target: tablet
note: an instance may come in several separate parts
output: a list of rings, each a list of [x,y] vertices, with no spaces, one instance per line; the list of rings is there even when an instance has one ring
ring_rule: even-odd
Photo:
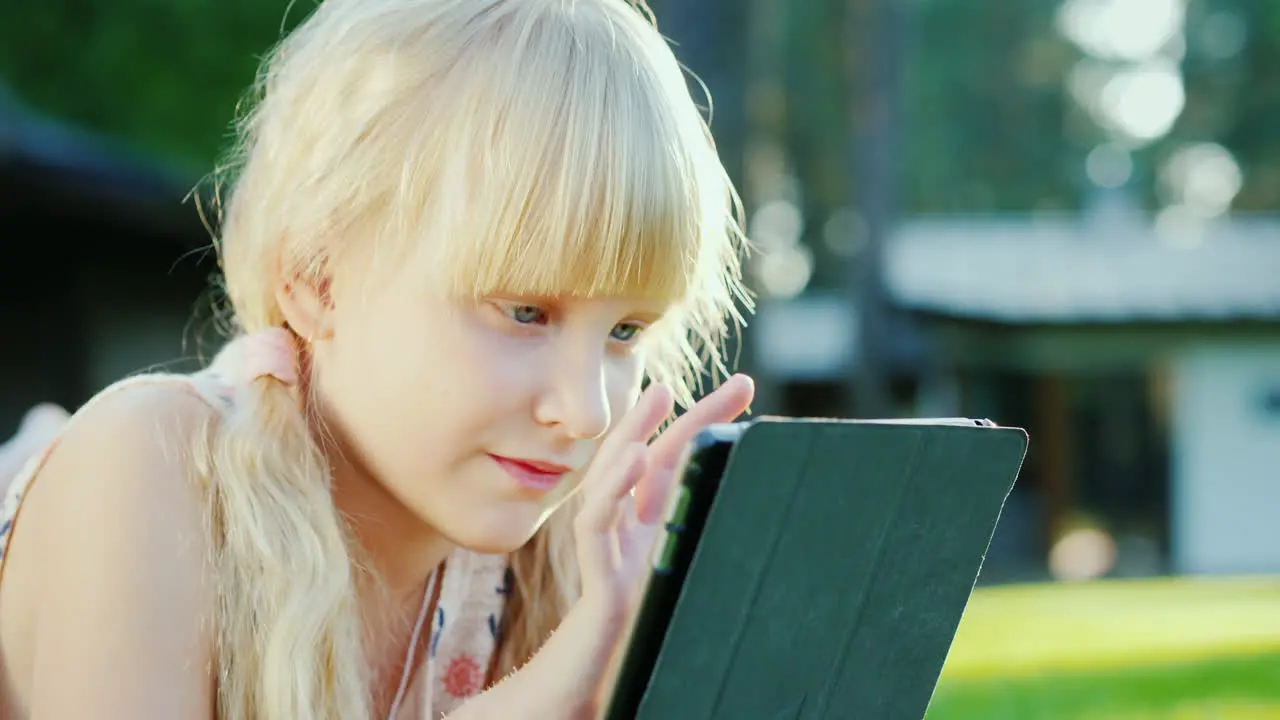
[[[750,422],[711,426],[690,444],[679,490],[674,495],[630,639],[619,661],[606,715],[609,720],[733,718],[922,718],[1008,493],[1017,476],[1028,445],[1025,431],[969,418],[870,421],[762,418]]]

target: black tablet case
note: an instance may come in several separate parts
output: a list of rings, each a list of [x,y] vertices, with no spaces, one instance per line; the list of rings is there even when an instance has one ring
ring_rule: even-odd
[[[733,450],[637,717],[643,720],[778,719],[917,720],[924,715],[998,519],[1024,458],[1028,437],[1021,429],[956,425],[762,419],[753,423]]]

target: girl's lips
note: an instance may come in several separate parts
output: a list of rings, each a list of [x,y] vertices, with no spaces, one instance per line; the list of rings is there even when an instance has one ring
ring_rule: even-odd
[[[564,475],[572,469],[566,466],[537,460],[533,460],[509,458],[490,454],[492,459],[515,480],[517,484],[528,489],[540,492],[548,492],[557,486]]]

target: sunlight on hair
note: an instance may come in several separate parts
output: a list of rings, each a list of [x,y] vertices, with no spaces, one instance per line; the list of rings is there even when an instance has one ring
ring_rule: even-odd
[[[670,313],[645,334],[646,372],[688,406],[708,374],[715,380],[726,371],[723,344],[752,303],[741,281],[741,207],[679,65],[640,4],[617,0],[327,0],[268,55],[238,128],[241,140],[219,174],[232,183],[217,243],[235,330],[249,333],[285,324],[274,292],[283,277],[321,283],[332,273],[368,272],[374,289],[380,272],[423,272],[441,293],[473,296],[496,292],[545,296],[635,296],[672,302]],[[256,382],[225,424],[213,432],[207,454],[220,599],[219,704],[223,718],[368,717],[370,700],[351,568],[360,558],[329,494],[329,470],[291,396],[274,382]],[[500,668],[505,673],[526,660],[554,629],[579,592],[571,530],[572,499],[510,560],[515,580],[501,642]]]
[[[331,0],[282,44],[263,76],[264,95],[243,123],[246,148],[234,164],[240,174],[227,213],[222,252],[228,293],[244,328],[277,325],[282,319],[260,292],[281,265],[304,275],[320,273],[325,258],[367,258],[376,271],[397,270],[424,256],[440,291],[469,296],[497,292],[535,296],[635,296],[676,302],[671,318],[650,342],[650,376],[672,385],[679,402],[688,405],[704,371],[726,372],[722,349],[728,331],[751,304],[741,280],[740,206],[682,71],[667,45],[638,10],[622,0],[513,2],[509,0],[402,2],[372,0],[359,6]],[[337,64],[330,59],[350,46],[356,60]]]

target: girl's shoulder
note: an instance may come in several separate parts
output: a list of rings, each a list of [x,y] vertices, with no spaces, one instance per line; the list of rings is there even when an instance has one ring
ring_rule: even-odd
[[[0,524],[0,644],[10,678],[38,678],[34,649],[38,637],[41,666],[53,662],[62,677],[100,677],[104,682],[76,683],[76,687],[106,688],[106,678],[120,675],[120,662],[128,663],[130,681],[104,697],[98,692],[91,698],[63,692],[40,697],[36,687],[15,687],[21,706],[60,716],[188,716],[208,709],[208,663],[195,656],[211,657],[213,600],[208,573],[209,544],[199,451],[220,411],[197,377],[171,375],[134,378],[107,389],[75,414],[55,442],[31,463],[10,489]]]
[[[74,497],[87,500],[97,481],[116,467],[163,464],[172,471],[177,463],[189,464],[196,456],[190,449],[209,430],[230,396],[202,373],[195,375],[151,375],[134,377],[107,387],[73,414],[49,445],[28,460],[27,464],[10,483],[0,508],[0,574],[3,570],[8,543],[19,514],[28,515],[33,496],[58,494],[53,491],[35,491],[35,487],[51,485],[43,477],[71,473],[83,477],[72,481]],[[113,483],[102,488],[118,498],[130,491],[130,486]],[[147,475],[130,474],[138,482]],[[182,467],[184,475],[190,468]]]

